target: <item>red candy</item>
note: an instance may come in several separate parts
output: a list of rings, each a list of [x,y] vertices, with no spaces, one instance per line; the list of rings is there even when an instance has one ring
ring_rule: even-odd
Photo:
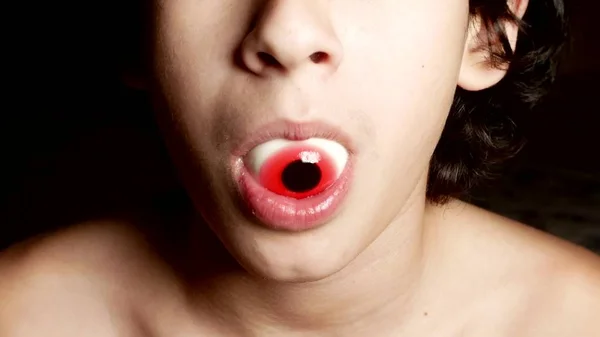
[[[258,182],[269,190],[277,194],[297,199],[307,198],[321,193],[333,184],[337,178],[336,168],[331,158],[326,154],[319,150],[309,146],[304,145],[285,148],[268,158],[261,167],[258,173]],[[307,185],[303,188],[292,188],[289,180],[283,178],[290,175],[290,169],[295,171],[291,176],[293,185]]]

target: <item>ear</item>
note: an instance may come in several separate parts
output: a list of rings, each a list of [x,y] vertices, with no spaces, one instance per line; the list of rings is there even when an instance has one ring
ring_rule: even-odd
[[[473,17],[470,22],[458,81],[458,86],[465,90],[472,91],[480,91],[494,86],[504,78],[508,69],[508,64],[495,65],[490,60],[490,52],[488,47],[491,43],[492,48],[501,50],[500,41],[490,41],[490,36],[479,17]],[[507,0],[510,9],[517,18],[522,19],[528,6],[529,0]],[[513,52],[516,48],[519,29],[515,23],[509,22],[504,22],[505,31]]]

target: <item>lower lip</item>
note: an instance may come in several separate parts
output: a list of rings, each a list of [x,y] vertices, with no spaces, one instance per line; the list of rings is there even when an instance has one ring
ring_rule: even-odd
[[[308,198],[296,199],[275,194],[259,184],[244,166],[239,177],[238,182],[245,204],[251,212],[262,224],[271,229],[287,231],[304,231],[318,227],[330,221],[335,215],[346,197],[352,178],[352,162],[349,160],[343,172],[334,184],[326,190],[319,194]]]

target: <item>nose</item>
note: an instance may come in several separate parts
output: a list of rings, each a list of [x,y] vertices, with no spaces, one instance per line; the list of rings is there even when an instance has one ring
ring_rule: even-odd
[[[328,6],[329,0],[268,0],[259,12],[253,28],[244,39],[241,46],[241,59],[245,66],[252,72],[261,76],[273,73],[288,73],[298,71],[315,71],[319,69],[329,74],[334,73],[338,68],[343,56],[342,46],[332,26]]]

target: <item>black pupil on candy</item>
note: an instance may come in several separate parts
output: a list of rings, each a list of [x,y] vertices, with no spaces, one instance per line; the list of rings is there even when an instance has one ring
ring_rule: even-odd
[[[316,164],[303,162],[300,160],[296,160],[288,165],[284,170],[282,174],[282,182],[288,189],[294,192],[306,192],[316,187],[319,183],[322,176],[320,168]]]

